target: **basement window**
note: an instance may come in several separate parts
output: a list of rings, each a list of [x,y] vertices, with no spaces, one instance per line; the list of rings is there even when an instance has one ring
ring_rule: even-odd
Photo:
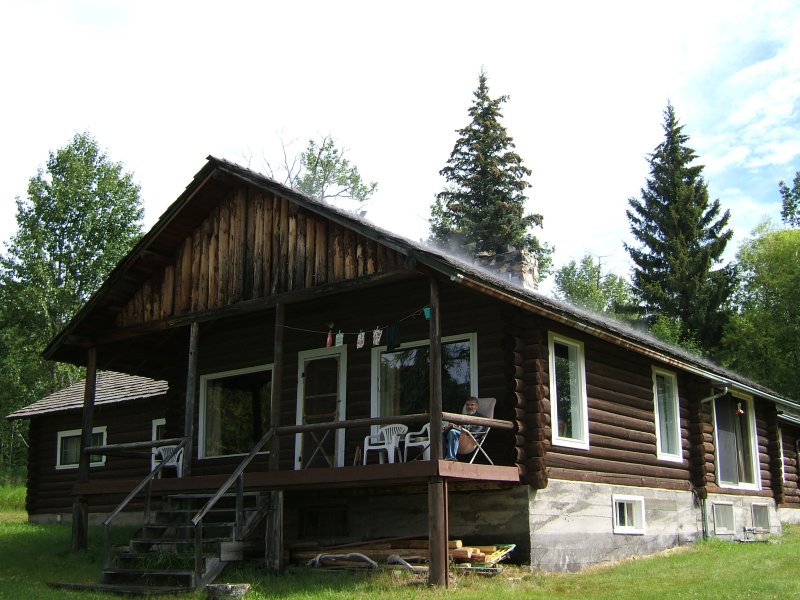
[[[751,506],[752,516],[752,521],[753,527],[756,532],[769,532],[770,528],[769,509],[767,505],[763,504],[754,504]]]
[[[643,535],[645,532],[645,523],[644,498],[640,496],[612,495],[613,517],[613,530],[615,534],[628,535]]]
[[[732,503],[717,502],[713,504],[714,528],[715,534],[735,534],[735,524],[733,507]]]

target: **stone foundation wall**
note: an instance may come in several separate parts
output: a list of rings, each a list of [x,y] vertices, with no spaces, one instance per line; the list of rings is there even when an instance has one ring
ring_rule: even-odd
[[[688,544],[702,538],[702,525],[701,512],[691,492],[676,491],[557,480],[551,479],[546,489],[530,491],[531,566],[533,570],[554,571],[576,571],[588,566],[637,555],[647,555],[672,547]],[[645,533],[640,535],[614,533],[612,496],[616,494],[630,496],[640,496],[644,499]]]

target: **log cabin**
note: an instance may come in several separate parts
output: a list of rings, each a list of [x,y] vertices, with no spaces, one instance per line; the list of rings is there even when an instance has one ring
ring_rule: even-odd
[[[72,420],[52,423],[56,413],[38,413],[35,405],[10,417],[32,419],[28,508],[31,518],[73,521],[73,544],[79,546],[89,514],[101,520],[126,515],[148,520],[150,497],[168,507],[170,497],[230,490],[268,498],[252,511],[262,513],[266,564],[280,569],[296,545],[353,543],[369,539],[416,536],[429,538],[429,582],[447,586],[447,540],[457,536],[477,544],[516,543],[515,558],[538,570],[567,570],[689,543],[707,536],[745,540],[780,533],[782,523],[800,521],[797,460],[800,435],[800,403],[627,326],[547,297],[507,276],[390,233],[354,215],[308,197],[233,163],[210,157],[185,190],[43,353],[47,359],[88,367],[80,402],[73,392]],[[488,426],[481,454],[441,461],[442,436],[431,435],[425,452],[409,459],[400,436],[386,453],[365,452],[365,441],[387,423],[439,432],[444,422]],[[109,404],[103,401],[106,371],[162,384],[158,394]],[[162,438],[181,451],[182,477],[156,475],[150,453]],[[81,430],[77,469],[60,469],[64,433]],[[473,418],[460,414],[466,397],[493,398],[494,414]],[[195,583],[209,579],[198,565]],[[235,539],[247,537],[237,520]]]

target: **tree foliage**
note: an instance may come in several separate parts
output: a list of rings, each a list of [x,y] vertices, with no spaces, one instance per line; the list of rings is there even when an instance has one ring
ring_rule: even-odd
[[[775,230],[763,224],[754,233],[753,237],[742,244],[737,256],[742,284],[734,298],[736,310],[725,330],[722,347],[722,358],[726,365],[792,398],[800,398],[800,344],[800,304],[796,298],[800,287],[800,229]]]
[[[0,407],[6,414],[74,381],[81,373],[72,366],[44,362],[40,355],[41,351],[99,286],[111,270],[128,251],[141,234],[142,209],[138,186],[120,163],[112,162],[89,134],[75,134],[68,145],[50,154],[45,168],[29,179],[27,199],[17,198],[17,230],[0,258],[0,376],[3,384],[0,388]]]
[[[687,145],[688,137],[679,124],[673,108],[669,103],[664,114],[664,139],[649,157],[650,173],[640,198],[630,198],[627,215],[632,233],[638,242],[638,246],[624,245],[634,262],[633,286],[640,313],[652,324],[659,315],[680,323],[682,340],[696,339],[706,351],[712,349],[719,341],[727,313],[725,307],[734,285],[733,269],[717,267],[733,232],[726,228],[729,218],[728,210],[720,215],[719,200],[709,202],[707,186],[702,176],[703,166],[693,164],[697,154]]]
[[[495,253],[504,250],[508,245],[531,250],[538,260],[539,272],[545,275],[549,270],[552,251],[529,232],[533,226],[542,227],[542,216],[538,214],[525,214],[526,191],[531,185],[526,179],[532,172],[523,165],[521,157],[514,151],[515,145],[502,124],[500,107],[509,97],[490,98],[486,73],[481,72],[473,103],[468,112],[471,120],[467,126],[457,131],[459,135],[446,166],[440,172],[449,185],[435,197],[430,221],[431,241],[442,246],[452,248],[462,247],[474,254],[485,252]]]
[[[555,276],[555,294],[557,298],[568,302],[574,305],[599,314],[604,314],[608,316],[618,316],[623,308],[629,306],[633,300],[630,286],[625,279],[612,273],[603,273],[600,261],[595,259],[592,255],[587,253],[578,264],[574,259],[556,271]]]
[[[356,203],[357,207],[366,203],[377,190],[377,182],[365,182],[356,165],[352,164],[346,156],[346,150],[337,146],[332,136],[326,135],[318,141],[311,139],[305,149],[298,155],[290,159],[287,150],[286,144],[283,144],[284,160],[278,170],[283,172],[283,182],[294,189],[325,202],[334,202],[342,200]],[[268,162],[267,166],[274,178],[275,172]]]
[[[783,222],[790,227],[800,227],[800,170],[795,175],[792,188],[789,188],[784,181],[779,181],[779,189],[782,199],[782,209],[781,213]]]

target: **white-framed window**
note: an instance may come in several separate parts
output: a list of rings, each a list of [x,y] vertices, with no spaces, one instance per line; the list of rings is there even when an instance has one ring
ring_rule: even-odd
[[[75,429],[57,432],[57,446],[56,469],[73,469],[79,466],[81,440],[82,433],[82,429]],[[101,446],[106,445],[107,426],[100,426],[92,428],[91,446]],[[90,465],[92,467],[105,465],[106,459],[106,455],[90,455]]]
[[[397,349],[388,351],[386,346],[372,348],[371,390],[371,414],[373,417],[428,413],[430,395],[429,360],[429,340],[421,340],[403,344]],[[445,412],[461,413],[464,403],[469,396],[478,396],[477,371],[477,333],[442,337],[442,405]]]
[[[628,535],[643,535],[646,529],[645,516],[644,498],[640,496],[620,495],[612,494],[613,520],[613,530],[615,534]]]
[[[166,418],[159,418],[157,419],[153,419],[151,425],[151,440],[154,441],[160,440],[165,438],[166,422]],[[153,446],[151,453],[151,469],[155,468],[157,462],[155,459],[157,448]]]
[[[770,531],[769,505],[755,503],[751,505],[752,524],[755,531],[760,532],[766,532]]]
[[[714,400],[714,425],[716,444],[717,477],[721,487],[754,490],[761,490],[760,472],[756,442],[756,424],[752,397],[734,391],[729,395]]]
[[[652,367],[657,447],[657,456],[659,460],[678,462],[683,462],[677,380],[675,373]]]
[[[553,444],[584,449],[589,449],[588,420],[588,404],[585,379],[584,347],[582,343],[550,332],[549,337],[549,364],[551,416]]]
[[[731,534],[735,533],[735,524],[733,504],[729,502],[714,502],[712,506],[713,510],[714,524],[714,530],[715,534]]]
[[[200,403],[198,453],[199,458],[209,458],[247,454],[270,427],[271,396],[272,388],[272,365],[257,366],[204,375],[200,377]]]

